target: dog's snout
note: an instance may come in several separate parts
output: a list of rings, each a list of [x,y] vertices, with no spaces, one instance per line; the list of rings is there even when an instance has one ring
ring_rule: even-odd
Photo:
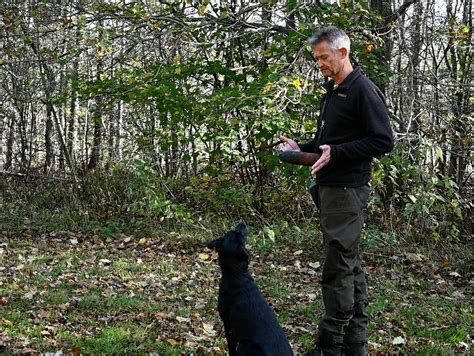
[[[240,222],[237,226],[235,230],[240,234],[244,236],[246,236],[248,234],[248,230],[246,224],[244,222]]]
[[[214,249],[218,247],[222,242],[222,238],[218,238],[218,239],[213,240],[207,243],[207,247],[210,249]]]

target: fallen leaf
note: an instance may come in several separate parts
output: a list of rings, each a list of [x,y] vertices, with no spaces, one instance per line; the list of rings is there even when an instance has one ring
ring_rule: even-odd
[[[198,310],[203,309],[206,305],[205,303],[201,303],[199,302],[195,304],[194,309]]]
[[[204,253],[200,253],[198,256],[199,259],[203,260],[207,260],[209,259],[209,255]]]
[[[51,315],[50,314],[48,311],[44,310],[40,310],[38,313],[38,317],[43,318],[47,318]]]
[[[417,262],[421,262],[424,258],[425,257],[421,254],[411,253],[407,253],[406,256],[409,262],[413,263]]]
[[[377,343],[375,342],[369,341],[368,344],[370,346],[373,348],[378,348],[382,347],[382,344]]]
[[[403,345],[407,342],[406,341],[403,337],[397,336],[399,337],[394,338],[392,342],[393,345]]]
[[[213,336],[217,333],[216,332],[214,329],[214,325],[210,323],[205,323],[204,321],[203,325],[203,329],[205,334],[209,336]]]
[[[297,256],[302,254],[303,252],[303,250],[299,250],[293,253],[295,254],[293,255]]]
[[[167,315],[165,313],[161,312],[158,312],[154,313],[154,316],[159,319],[166,319]]]
[[[461,292],[456,290],[456,291],[453,292],[452,297],[453,297],[457,299],[464,299],[465,297],[465,295]]]
[[[1,319],[0,321],[0,325],[2,326],[9,327],[13,326],[13,323],[10,321],[6,319]]]
[[[181,343],[173,339],[168,339],[167,342],[172,346],[179,346],[180,344]]]
[[[36,293],[36,291],[32,291],[28,293],[23,296],[23,299],[28,300],[32,300],[34,297]]]
[[[190,322],[191,320],[192,319],[188,318],[177,316],[176,319],[178,321],[184,323]]]
[[[457,344],[458,350],[458,352],[460,352],[464,353],[468,351],[469,349],[469,345],[465,342],[459,342],[458,346]]]

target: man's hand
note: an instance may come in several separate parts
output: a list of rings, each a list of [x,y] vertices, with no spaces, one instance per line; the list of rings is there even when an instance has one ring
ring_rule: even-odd
[[[282,135],[279,135],[279,139],[285,143],[281,150],[284,151],[301,151],[297,143],[293,140],[286,137]]]
[[[314,174],[320,170],[322,168],[328,164],[331,158],[331,147],[328,145],[321,145],[320,148],[322,150],[322,154],[318,161],[316,161],[314,165],[311,168],[311,173]]]

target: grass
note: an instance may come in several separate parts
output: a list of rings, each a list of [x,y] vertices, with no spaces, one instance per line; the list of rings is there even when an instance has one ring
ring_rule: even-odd
[[[215,254],[204,248],[204,243],[224,230],[213,231],[197,226],[180,229],[166,229],[146,235],[99,235],[90,231],[39,231],[27,229],[0,231],[1,260],[3,268],[0,272],[0,350],[7,354],[32,349],[42,352],[79,352],[85,354],[111,354],[156,353],[165,355],[198,354],[226,354],[226,344],[221,321],[217,312],[217,295],[219,272]],[[466,282],[450,274],[454,270],[433,258],[410,261],[407,252],[424,253],[399,244],[395,246],[370,239],[372,232],[365,239],[363,257],[370,285],[369,326],[371,354],[397,354],[443,355],[463,352],[462,343],[470,344],[474,320],[467,274],[463,272]],[[251,269],[259,286],[276,313],[297,354],[313,348],[317,324],[323,310],[319,283],[321,268],[316,262],[320,262],[322,254],[321,238],[317,226],[313,224],[300,228],[287,223],[261,231],[250,228],[249,248],[253,257]],[[402,345],[392,345],[397,336],[406,340]]]

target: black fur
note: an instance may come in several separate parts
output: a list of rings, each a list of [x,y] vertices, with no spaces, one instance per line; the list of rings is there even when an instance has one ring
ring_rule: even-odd
[[[284,332],[270,307],[256,285],[248,270],[250,256],[245,246],[248,232],[245,223],[240,223],[235,230],[230,231],[223,237],[209,242],[207,246],[212,249],[216,249],[219,255],[219,262],[222,273],[220,284],[218,302],[218,310],[223,322],[230,355],[279,355],[283,356],[294,355]]]

